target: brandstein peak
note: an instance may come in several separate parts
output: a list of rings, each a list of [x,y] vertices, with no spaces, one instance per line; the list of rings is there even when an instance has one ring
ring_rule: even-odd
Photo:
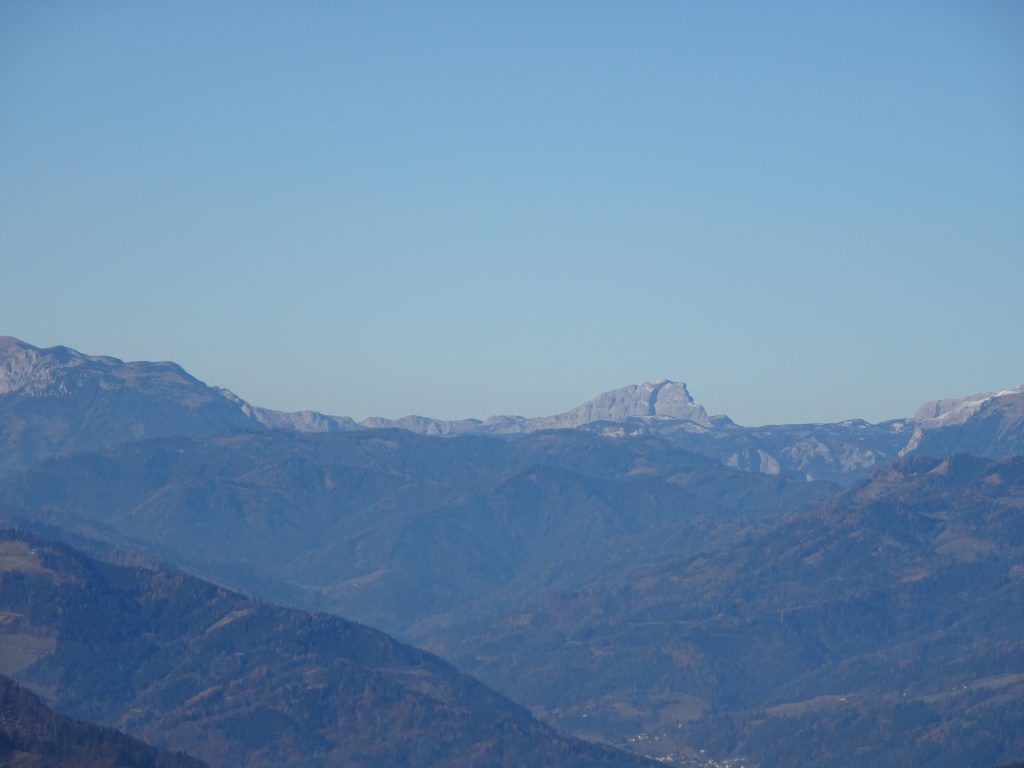
[[[705,427],[710,427],[711,423],[703,406],[694,403],[685,383],[662,379],[624,387],[606,392],[571,410],[543,420],[553,422],[553,426],[575,427],[599,421],[621,421],[633,418],[652,418],[688,420]]]

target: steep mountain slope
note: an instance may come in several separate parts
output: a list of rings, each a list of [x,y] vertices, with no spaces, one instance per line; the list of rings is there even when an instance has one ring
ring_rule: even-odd
[[[47,693],[64,713],[114,726],[162,746],[187,750],[218,766],[338,765],[365,766],[624,766],[645,764],[641,759],[560,736],[515,705],[428,653],[406,646],[377,631],[332,616],[308,614],[253,601],[181,574],[108,565],[33,535],[7,530],[0,533],[0,611],[5,664],[16,679]]]
[[[203,768],[203,764],[185,755],[163,752],[113,730],[73,720],[53,712],[34,694],[0,674],[0,765],[22,768],[121,768],[128,765],[134,768]]]
[[[903,452],[942,456],[960,452],[986,456],[1010,455],[1024,453],[1024,385],[1014,389],[997,392],[980,393],[966,398],[937,401],[923,405],[914,416],[915,431]]]
[[[512,441],[475,437],[438,440],[395,429],[331,434],[234,434],[201,439],[182,438],[135,443],[106,452],[58,459],[0,483],[0,500],[23,510],[12,514],[65,528],[134,540],[167,560],[267,597],[341,613],[403,635],[419,622],[508,594],[540,588],[557,572],[583,582],[609,558],[635,551],[672,552],[694,545],[696,528],[735,517],[771,515],[825,495],[832,487],[737,471],[656,438],[610,439],[572,430],[540,433]]]
[[[601,575],[584,586],[551,583],[546,592],[480,612],[473,621],[442,627],[422,627],[417,639],[572,730],[648,746],[655,735],[665,751],[702,747],[719,756],[743,755],[759,765],[988,766],[1024,756],[1024,470],[1024,458],[993,460],[961,456],[906,460],[826,502],[761,526],[706,532],[701,552],[609,562]]]
[[[244,428],[250,421],[236,408],[173,363],[123,363],[112,358],[84,356],[63,346],[43,350],[5,336],[0,339],[0,470],[14,471],[45,457],[105,447],[132,440],[169,434],[208,434],[234,428]]]

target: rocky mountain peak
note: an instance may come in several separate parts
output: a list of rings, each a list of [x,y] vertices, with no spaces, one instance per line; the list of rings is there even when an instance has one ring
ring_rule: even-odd
[[[685,383],[662,379],[624,387],[606,392],[572,410],[543,420],[546,427],[576,427],[599,421],[620,421],[637,418],[644,419],[673,419],[689,421],[702,427],[711,428],[711,422],[703,406],[695,403]]]
[[[202,393],[207,400],[206,385],[193,377],[178,365],[170,362],[125,362],[115,357],[87,355],[65,346],[41,348],[8,336],[0,338],[0,395],[15,393],[30,397],[62,396],[83,388],[94,386],[105,390],[151,386],[169,386]]]
[[[31,396],[38,396],[50,394],[66,394],[75,384],[77,370],[88,358],[66,347],[40,348],[6,335],[0,339],[0,395],[15,392]],[[103,362],[104,357],[95,359]]]
[[[925,429],[963,424],[983,409],[993,403],[1009,398],[1016,400],[1020,395],[1024,395],[1024,384],[1012,389],[995,392],[983,392],[961,398],[942,399],[928,402],[919,408],[914,415],[914,421]]]

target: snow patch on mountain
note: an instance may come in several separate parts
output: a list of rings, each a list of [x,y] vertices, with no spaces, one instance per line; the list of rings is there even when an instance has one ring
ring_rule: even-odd
[[[1024,384],[1013,389],[975,394],[963,398],[943,399],[929,402],[919,408],[914,417],[915,422],[923,429],[930,429],[963,424],[976,414],[984,407],[996,399],[1014,395],[1024,394]]]

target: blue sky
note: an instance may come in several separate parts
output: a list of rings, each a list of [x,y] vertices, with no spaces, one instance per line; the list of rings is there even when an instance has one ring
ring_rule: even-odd
[[[554,413],[615,386],[664,376],[683,380],[709,409],[748,424],[905,416],[923,400],[1024,384],[1024,4],[1012,2],[283,3],[0,2],[0,333],[131,359],[171,359],[261,405],[357,416],[421,414],[445,417]]]

